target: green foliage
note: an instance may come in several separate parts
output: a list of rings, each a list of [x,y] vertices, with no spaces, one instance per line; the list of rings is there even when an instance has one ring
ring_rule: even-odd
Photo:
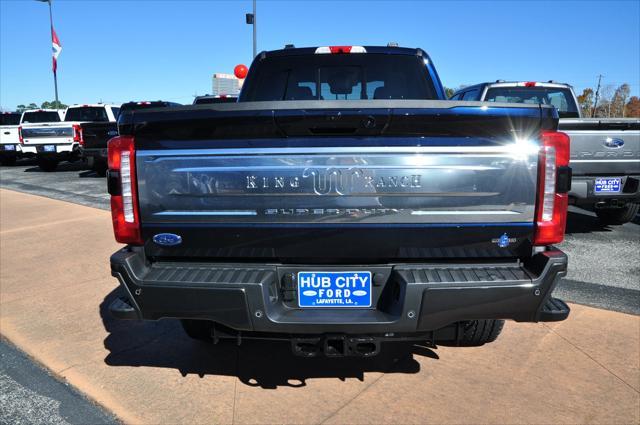
[[[46,101],[42,103],[41,108],[44,109],[66,109],[67,105],[59,101],[56,104],[56,101],[52,101],[50,102]]]
[[[447,99],[451,98],[451,97],[455,92],[456,90],[452,88],[446,87],[445,88],[445,94]]]

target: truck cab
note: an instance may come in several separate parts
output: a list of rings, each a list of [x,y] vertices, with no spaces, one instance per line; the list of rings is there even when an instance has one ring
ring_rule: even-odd
[[[560,117],[559,129],[569,135],[571,140],[571,166],[573,175],[570,196],[571,203],[594,210],[603,224],[623,224],[634,219],[640,210],[640,118],[586,118],[582,116],[573,88],[568,84],[553,82],[513,82],[497,81],[465,87],[453,94],[450,100],[465,100],[550,105],[556,108]]]

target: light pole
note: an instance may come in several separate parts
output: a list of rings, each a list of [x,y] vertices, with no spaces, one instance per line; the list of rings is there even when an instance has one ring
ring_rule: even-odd
[[[253,13],[250,13],[246,14],[246,23],[253,26],[253,57],[255,58],[257,54],[257,34],[256,21],[257,23],[256,14],[256,0],[253,0]],[[40,0],[43,1],[47,1],[45,0]]]
[[[53,32],[54,32],[53,26],[52,11],[52,7],[51,0],[36,0],[38,1],[48,3],[49,8],[50,20],[50,28],[52,43],[54,38]],[[56,109],[59,105],[58,93],[57,80],[57,72],[54,70],[53,74],[54,78],[55,97],[56,107]]]

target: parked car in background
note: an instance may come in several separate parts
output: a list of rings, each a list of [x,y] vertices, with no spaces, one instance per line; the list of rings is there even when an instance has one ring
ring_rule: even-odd
[[[18,131],[21,156],[30,157],[36,156],[37,152],[37,147],[34,145],[25,145],[24,134],[31,135],[31,128],[44,127],[51,125],[56,125],[64,120],[65,110],[49,109],[35,109],[33,110],[25,110],[22,114]]]
[[[466,87],[454,93],[450,100],[464,100],[551,105],[557,108],[560,117],[559,130],[569,134],[571,141],[571,167],[573,175],[569,201],[577,205],[592,208],[603,224],[621,224],[633,220],[640,210],[640,118],[583,118],[573,90],[569,84],[550,82],[514,82],[496,81]]]
[[[432,61],[424,50],[397,47],[355,46],[325,46],[314,48],[292,48],[262,53],[255,58],[237,103],[151,108],[120,114],[118,136],[108,142],[108,183],[116,241],[128,244],[111,256],[111,272],[121,283],[125,297],[114,300],[109,309],[119,319],[179,318],[189,337],[216,342],[222,338],[269,338],[289,341],[295,355],[374,356],[383,342],[412,340],[473,346],[495,341],[506,319],[524,322],[564,320],[570,308],[551,294],[559,278],[566,274],[567,256],[553,246],[563,240],[567,210],[569,139],[557,130],[558,114],[552,106],[448,102]]]
[[[22,148],[33,149],[36,153],[38,164],[44,171],[53,171],[61,161],[76,161],[81,159],[86,140],[91,147],[95,139],[105,139],[117,135],[116,117],[118,113],[119,107],[115,105],[97,104],[70,105],[65,113],[63,122],[34,125],[28,127],[22,126]]]
[[[20,155],[19,126],[22,113],[15,112],[5,112],[0,114],[0,163],[3,165],[13,165]]]
[[[195,105],[202,104],[211,104],[228,103],[232,103],[237,102],[238,97],[234,95],[204,95],[195,97],[193,104]]]

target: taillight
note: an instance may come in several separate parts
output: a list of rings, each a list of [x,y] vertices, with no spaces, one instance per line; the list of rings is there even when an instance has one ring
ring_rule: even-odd
[[[541,134],[542,144],[539,157],[538,194],[536,216],[536,231],[534,237],[534,245],[546,245],[562,242],[565,230],[568,204],[568,193],[571,178],[569,165],[570,151],[570,139],[565,133],[550,131],[546,131]]]
[[[79,124],[74,124],[73,127],[73,140],[74,142],[78,142],[81,146],[84,146],[84,142],[83,137],[82,128]]]
[[[24,145],[24,141],[22,133],[22,126],[19,126],[18,129],[18,133],[19,143],[22,145]]]
[[[108,140],[108,183],[111,200],[112,219],[115,238],[118,242],[138,245],[142,245],[138,204],[135,161],[135,151],[134,138],[130,136],[119,136]]]

